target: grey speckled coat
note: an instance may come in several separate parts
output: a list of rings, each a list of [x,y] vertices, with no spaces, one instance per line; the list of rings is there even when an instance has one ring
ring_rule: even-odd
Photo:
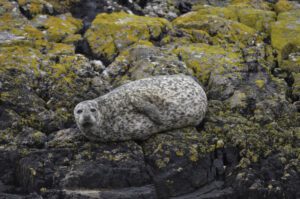
[[[207,100],[205,92],[197,82],[190,76],[179,74],[180,75],[158,76],[142,79],[125,84],[115,89],[107,94],[95,99],[82,102],[76,106],[74,112],[77,125],[85,136],[92,140],[106,142],[110,141],[139,140],[144,140],[154,134],[165,131],[190,126],[194,126],[198,124],[203,120],[207,107]],[[95,112],[92,107],[98,111]]]

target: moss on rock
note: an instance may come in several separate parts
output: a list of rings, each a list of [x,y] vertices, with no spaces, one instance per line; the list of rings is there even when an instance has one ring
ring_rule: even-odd
[[[237,9],[237,14],[239,18],[239,22],[244,24],[259,31],[269,33],[270,31],[270,24],[276,20],[276,13],[271,11],[268,11],[256,9],[243,8],[245,9]]]
[[[136,43],[142,40],[149,41],[153,40],[153,41],[161,39],[161,38],[171,27],[168,21],[164,19],[159,18],[145,17],[128,14],[122,12],[117,13],[107,14],[105,13],[99,14],[92,23],[91,28],[86,32],[85,36],[94,55],[102,58],[109,62],[111,62],[121,51],[127,47]]]
[[[261,39],[256,36],[256,30],[236,21],[229,20],[215,15],[201,15],[203,14],[198,15],[198,12],[191,12],[186,14],[179,17],[173,21],[174,26],[180,29],[202,30],[208,33],[212,38],[212,43],[214,44],[227,45],[231,43],[234,43],[241,48],[245,47],[246,45],[255,43]]]
[[[239,52],[235,52],[233,48],[225,49],[219,46],[212,46],[205,44],[190,44],[192,45],[181,46],[174,50],[174,53],[181,57],[184,62],[185,62],[187,66],[193,70],[195,76],[206,86],[210,77],[211,73],[220,75],[235,71],[238,72],[243,70],[242,60],[242,56]]]
[[[279,0],[274,6],[274,10],[278,13],[285,12],[289,11],[293,9],[293,3],[287,0]]]
[[[292,95],[294,99],[299,101],[300,99],[300,73],[293,73],[293,77],[294,81],[292,88],[293,89],[292,91]]]
[[[183,24],[187,23],[196,22],[200,20],[205,16],[215,16],[226,19],[234,21],[239,22],[250,27],[259,31],[269,33],[270,27],[270,23],[276,20],[276,13],[268,10],[256,9],[252,7],[248,4],[244,5],[237,4],[233,4],[226,7],[199,6],[192,12],[186,14],[174,20],[175,24]]]
[[[65,15],[53,16],[39,15],[34,18],[33,22],[37,28],[45,29],[46,34],[48,41],[60,42],[69,36],[75,34],[81,30],[83,24],[82,24],[81,20],[73,18],[70,14],[63,14]]]
[[[300,25],[299,21],[300,17],[298,13],[299,13],[300,9],[296,11],[292,11],[288,13],[285,13],[279,14],[278,18],[279,20],[271,25],[271,42],[273,47],[279,51],[278,59],[280,66],[282,61],[282,60],[287,59],[289,54],[296,51],[297,52],[300,48]]]
[[[17,1],[19,5],[23,12],[24,13],[25,13],[27,17],[32,18],[37,15],[40,14],[54,14],[53,6],[48,2],[44,0],[19,0]]]
[[[263,0],[231,0],[229,6],[233,6],[241,8],[252,8],[264,10],[271,10],[272,8],[272,4]]]

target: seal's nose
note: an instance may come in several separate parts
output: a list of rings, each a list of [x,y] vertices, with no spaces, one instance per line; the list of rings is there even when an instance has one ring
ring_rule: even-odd
[[[84,115],[83,117],[83,121],[86,122],[90,121],[90,116],[88,115]]]

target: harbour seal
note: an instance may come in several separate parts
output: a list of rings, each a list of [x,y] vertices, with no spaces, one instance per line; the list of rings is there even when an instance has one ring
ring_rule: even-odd
[[[194,126],[200,123],[204,118],[207,107],[207,98],[205,92],[201,87],[192,77],[181,74],[176,75],[157,76],[138,80],[130,82],[119,87],[104,95],[92,100],[83,101],[76,106],[74,110],[74,114],[77,125],[83,134],[89,139],[95,141],[107,142],[114,141],[137,140],[144,140],[154,134],[165,131],[190,126]]]

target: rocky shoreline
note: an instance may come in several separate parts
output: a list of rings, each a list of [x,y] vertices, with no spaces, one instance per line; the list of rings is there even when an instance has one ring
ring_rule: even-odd
[[[130,1],[30,0],[0,0],[0,199],[55,199],[74,198],[133,199],[170,198],[183,199],[286,198],[291,199],[300,198],[300,3],[295,1],[234,0],[230,1],[204,0],[167,1],[145,0]],[[73,108],[79,102],[98,97],[127,82],[157,75],[170,75],[179,73],[191,75],[197,78],[207,93],[208,101],[208,111],[204,120],[199,126],[179,129],[152,136],[149,140],[105,143],[93,143],[82,136],[76,126],[73,116]]]

